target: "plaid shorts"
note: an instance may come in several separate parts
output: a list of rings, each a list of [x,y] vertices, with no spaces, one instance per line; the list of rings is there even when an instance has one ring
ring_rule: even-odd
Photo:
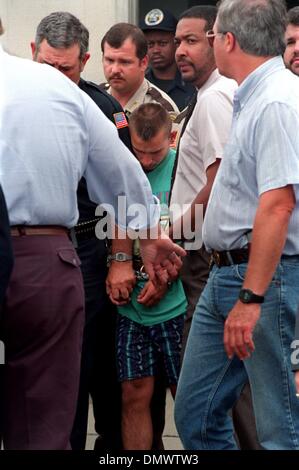
[[[120,382],[151,376],[157,375],[158,369],[158,365],[164,364],[165,374],[169,384],[173,385],[177,384],[180,368],[180,361],[182,337],[184,322],[184,313],[170,320],[151,326],[144,326],[122,315],[118,315],[117,334],[117,351],[118,377]]]

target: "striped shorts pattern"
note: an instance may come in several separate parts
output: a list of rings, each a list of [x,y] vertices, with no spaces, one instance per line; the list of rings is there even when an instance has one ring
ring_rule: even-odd
[[[117,334],[117,349],[118,377],[121,382],[134,379],[157,375],[158,367],[161,363],[164,364],[165,374],[169,384],[174,385],[177,383],[180,369],[180,359],[183,327],[184,325],[184,313],[168,321],[152,326],[145,326],[135,322],[122,315],[118,315]]]

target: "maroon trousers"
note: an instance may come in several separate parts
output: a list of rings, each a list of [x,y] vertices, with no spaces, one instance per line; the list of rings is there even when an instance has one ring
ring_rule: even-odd
[[[71,243],[66,235],[42,236],[25,235],[20,237],[13,237],[13,244],[15,263],[7,294],[7,298],[2,317],[1,333],[5,344],[4,389],[4,399],[3,440],[5,449],[33,450],[38,449],[70,449],[69,440],[75,414],[79,382],[81,347],[84,317],[84,294],[79,259]]]

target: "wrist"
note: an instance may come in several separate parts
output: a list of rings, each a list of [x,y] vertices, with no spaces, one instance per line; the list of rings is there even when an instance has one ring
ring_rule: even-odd
[[[254,292],[250,289],[246,288],[242,288],[239,293],[239,300],[244,304],[262,304],[264,301],[264,296],[259,294],[259,293]]]
[[[124,252],[116,252],[109,255],[107,257],[107,263],[108,267],[111,263],[118,263],[116,264],[123,263],[132,263],[133,258],[132,255],[128,254]]]

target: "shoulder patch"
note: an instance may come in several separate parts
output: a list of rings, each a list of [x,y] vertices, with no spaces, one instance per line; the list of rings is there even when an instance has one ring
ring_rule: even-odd
[[[119,113],[114,113],[113,116],[115,124],[118,129],[126,127],[128,127],[128,123],[124,112],[117,112]]]

